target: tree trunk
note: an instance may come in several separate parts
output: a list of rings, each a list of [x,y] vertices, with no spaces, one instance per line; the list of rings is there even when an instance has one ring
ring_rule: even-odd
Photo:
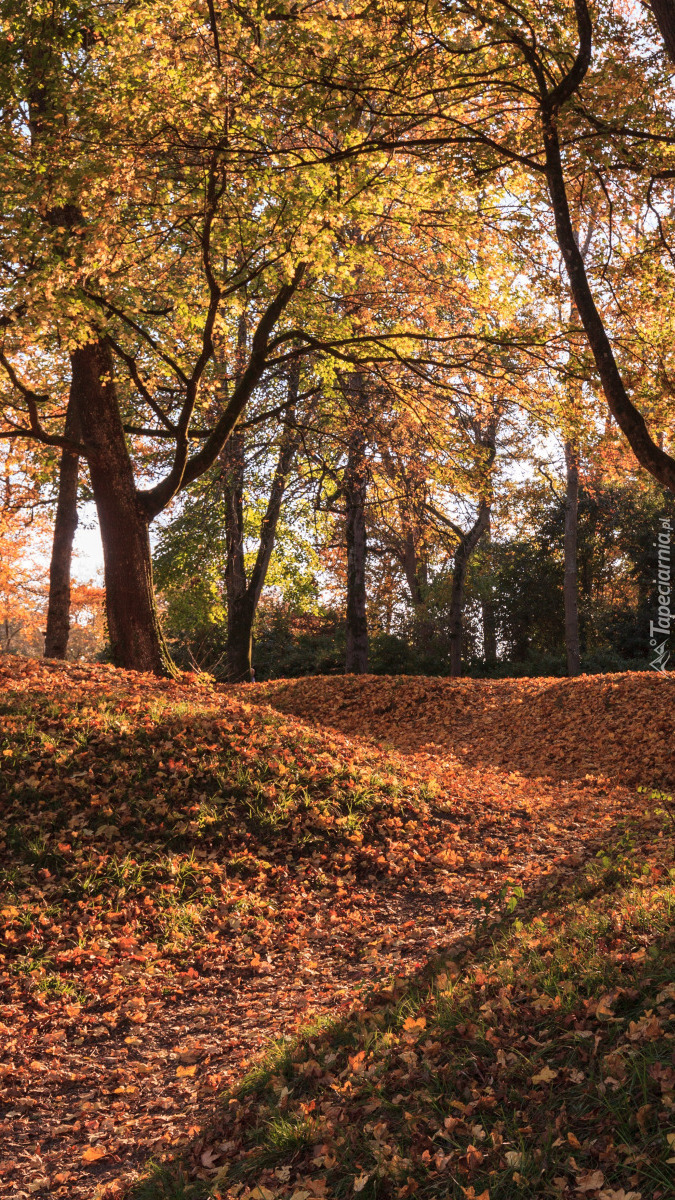
[[[301,431],[295,420],[294,407],[288,413],[280,443],[279,454],[266,509],[261,525],[259,545],[251,576],[247,582],[243,544],[243,517],[245,450],[243,435],[235,430],[224,450],[227,542],[226,584],[228,615],[226,659],[228,682],[249,682],[253,678],[252,661],[252,628],[275,543],[277,528],[288,478],[301,440]],[[297,400],[299,385],[299,361],[291,367],[289,378],[289,400]]]
[[[61,453],[59,472],[57,505],[50,565],[50,583],[44,653],[45,658],[65,660],[70,630],[71,568],[73,542],[78,522],[78,489],[79,457],[74,453],[65,449]],[[80,425],[77,406],[78,402],[73,379],[71,382],[64,432],[66,437],[76,442],[80,441]]]
[[[247,590],[248,584],[245,571],[243,517],[243,501],[245,458],[244,434],[235,428],[222,453],[225,508],[226,549],[225,579],[227,603],[227,637],[226,648],[227,680],[232,683],[251,682],[251,631],[252,617],[248,620]]]
[[[436,631],[430,616],[427,602],[428,584],[426,562],[419,558],[412,529],[408,527],[405,532],[405,537],[402,548],[397,557],[403,568],[409,590],[414,612],[414,637],[417,644],[424,650],[429,651],[433,643]]]
[[[362,421],[357,413],[354,419],[354,425],[349,439],[347,464],[344,482],[346,513],[347,577],[347,632],[345,673],[362,674],[368,672],[368,634],[366,600],[366,557],[367,553],[366,516],[367,477],[366,438]],[[351,380],[351,390],[360,392],[362,385],[360,376]]]
[[[231,683],[249,683],[252,679],[252,630],[255,611],[251,595],[247,593],[235,599],[228,600],[228,612],[226,658],[227,680]]]
[[[175,671],[161,631],[153,588],[148,516],[136,491],[132,465],[127,448],[116,395],[109,346],[100,339],[75,350],[71,356],[73,387],[77,389],[82,434],[99,521],[103,548],[107,623],[113,659],[117,666],[164,675],[174,675]]]
[[[648,0],[653,13],[671,62],[675,63],[675,0]]]
[[[482,602],[481,611],[483,630],[483,641],[484,659],[487,666],[494,666],[497,662],[496,612],[494,600],[489,599]]]
[[[553,112],[550,108],[542,111],[542,129],[546,160],[546,176],[555,221],[557,241],[564,259],[572,296],[594,358],[598,374],[611,414],[626,437],[639,463],[663,486],[675,494],[675,459],[661,449],[651,435],[645,420],[630,398],[618,367],[604,322],[596,306],[586,272],[582,252],[578,246],[571,218],[559,140]],[[580,27],[581,50],[577,61],[582,75],[590,62],[591,50],[591,24],[585,0],[576,0],[577,16],[583,12],[583,23]]]
[[[578,500],[579,492],[578,469],[578,456],[576,446],[568,440],[565,444],[566,486],[564,540],[564,601],[565,635],[568,676],[577,676],[580,672],[580,640],[578,598],[578,558],[577,554],[578,534]]]
[[[483,655],[486,665],[493,666],[497,663],[497,619],[492,582],[489,586],[489,594],[481,603],[481,612],[483,636]],[[492,567],[489,551],[491,541],[490,514],[485,532],[485,538],[488,548],[488,570],[491,571]]]
[[[488,528],[490,516],[490,502],[482,498],[479,507],[478,516],[472,527],[461,540],[455,553],[454,561],[450,607],[449,637],[450,643],[450,677],[460,677],[462,673],[462,654],[463,612],[467,569],[472,555],[477,546],[484,531]]]

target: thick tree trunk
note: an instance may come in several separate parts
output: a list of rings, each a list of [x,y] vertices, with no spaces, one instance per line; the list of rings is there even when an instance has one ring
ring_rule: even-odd
[[[366,454],[366,438],[362,421],[357,413],[349,440],[347,465],[344,480],[346,515],[347,578],[347,609],[346,613],[347,631],[345,673],[362,674],[368,672],[368,633],[366,599],[366,567],[367,547],[366,524],[366,505],[368,474]],[[351,380],[352,390],[361,392],[361,379]]]
[[[675,63],[675,0],[648,0],[653,12],[671,62]]]
[[[411,601],[415,610],[416,614],[424,604],[424,600],[420,568],[413,533],[409,527],[405,532],[402,554],[400,559],[409,589]]]
[[[236,600],[228,601],[228,615],[226,657],[227,681],[233,683],[247,683],[252,681],[252,632],[255,610],[248,593]]]
[[[456,559],[453,575],[450,608],[449,636],[450,644],[450,677],[460,677],[462,673],[462,651],[463,613],[466,567],[462,568]]]
[[[436,632],[429,614],[427,603],[428,585],[426,563],[419,558],[412,528],[406,530],[402,551],[397,554],[405,575],[415,616],[414,638],[422,649],[430,649]]]
[[[463,613],[467,570],[472,555],[489,524],[490,514],[490,502],[484,499],[480,503],[477,518],[470,530],[464,535],[455,553],[453,571],[450,607],[449,634],[450,646],[450,677],[460,677],[462,673],[462,655]]]
[[[120,416],[113,377],[111,356],[107,344],[101,340],[76,349],[72,355],[73,386],[77,388],[81,429],[99,521],[103,548],[107,622],[113,660],[117,666],[164,675],[175,673],[160,627],[153,587],[148,517],[137,492]]]
[[[63,660],[66,656],[70,630],[71,566],[73,542],[78,522],[78,491],[79,457],[74,453],[65,449],[61,453],[59,472],[58,493],[50,567],[50,582],[44,653],[44,657]],[[64,432],[66,437],[76,442],[80,441],[80,426],[77,406],[78,402],[77,395],[71,380]]]
[[[566,484],[564,542],[564,602],[565,634],[568,676],[577,676],[580,672],[580,639],[578,597],[578,503],[579,489],[577,448],[568,440],[565,444]]]

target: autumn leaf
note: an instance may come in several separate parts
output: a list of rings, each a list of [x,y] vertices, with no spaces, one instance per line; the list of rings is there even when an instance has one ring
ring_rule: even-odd
[[[536,1075],[532,1076],[531,1081],[534,1084],[543,1083],[545,1084],[550,1082],[558,1076],[559,1072],[546,1065]]]
[[[107,1152],[104,1146],[90,1146],[84,1149],[81,1155],[82,1160],[87,1163],[92,1163],[106,1156]]]
[[[468,1169],[471,1170],[475,1169],[483,1160],[484,1155],[480,1149],[470,1143],[466,1150],[466,1160]]]
[[[423,1030],[426,1026],[426,1019],[423,1017],[419,1018],[407,1017],[403,1024],[404,1031],[409,1032],[417,1032]]]
[[[602,1187],[604,1183],[604,1175],[602,1171],[596,1170],[576,1175],[575,1179],[577,1190],[581,1192],[593,1191]]]
[[[626,1191],[622,1188],[618,1189],[613,1189],[602,1189],[598,1194],[597,1200],[642,1200],[642,1193],[635,1191]]]

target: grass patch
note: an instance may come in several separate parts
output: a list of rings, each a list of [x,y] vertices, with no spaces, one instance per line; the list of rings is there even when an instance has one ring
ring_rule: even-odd
[[[230,1200],[300,1196],[395,1198],[413,1197],[502,1199],[587,1196],[603,1200],[659,1200],[671,1196],[675,1147],[675,903],[672,831],[656,816],[639,825],[627,825],[570,886],[552,891],[526,919],[511,920],[462,948],[457,957],[440,959],[414,979],[398,979],[361,999],[346,1018],[308,1030],[294,1043],[275,1047],[239,1090],[225,1097],[222,1119],[209,1140],[216,1162],[203,1176],[201,1198],[211,1194]],[[171,1195],[163,1183],[140,1195],[165,1200]]]

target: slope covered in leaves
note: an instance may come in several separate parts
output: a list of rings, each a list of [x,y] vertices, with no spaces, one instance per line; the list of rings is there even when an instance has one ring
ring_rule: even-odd
[[[256,689],[261,699],[279,709],[360,737],[369,737],[406,752],[440,753],[444,759],[559,780],[603,776],[623,784],[675,782],[675,685],[672,676],[638,672],[564,679],[457,680],[400,676],[324,677],[269,682]]]
[[[219,1170],[223,1153],[204,1140],[219,1093],[237,1083],[268,1038],[291,1034],[308,1015],[348,1010],[360,988],[395,973],[402,977],[455,941],[488,906],[497,912],[521,886],[530,901],[550,881],[570,878],[609,838],[618,818],[645,805],[636,792],[595,774],[563,780],[539,778],[536,771],[489,767],[487,743],[473,766],[440,748],[401,753],[392,744],[415,714],[410,707],[389,711],[387,747],[330,729],[319,700],[339,687],[374,687],[373,681],[305,681],[312,723],[264,704],[302,695],[298,684],[262,689],[215,689],[191,677],[172,683],[102,667],[65,667],[6,657],[0,661],[1,757],[0,808],[1,1140],[0,1195],[77,1197],[118,1194],[149,1158],[171,1155],[188,1139],[196,1143],[198,1170]],[[369,733],[369,708],[361,703],[361,732]],[[643,720],[662,719],[655,699]]]

